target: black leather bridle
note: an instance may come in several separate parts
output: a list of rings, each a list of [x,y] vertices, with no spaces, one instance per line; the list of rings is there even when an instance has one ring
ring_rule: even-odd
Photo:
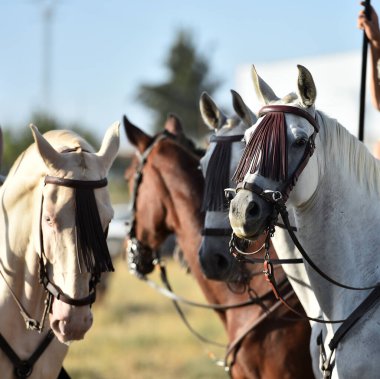
[[[142,154],[137,153],[137,155],[139,162],[135,172],[131,200],[131,217],[127,224],[128,227],[127,236],[126,258],[129,270],[133,274],[140,278],[143,278],[154,270],[155,265],[154,264],[156,259],[158,259],[158,252],[153,250],[137,238],[136,233],[136,222],[137,200],[138,190],[143,178],[143,169],[152,150],[159,141],[168,137],[166,132],[157,135],[151,144]]]

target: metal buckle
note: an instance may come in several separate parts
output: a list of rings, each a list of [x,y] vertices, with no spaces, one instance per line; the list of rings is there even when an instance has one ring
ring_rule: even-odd
[[[236,189],[234,188],[225,188],[224,191],[224,195],[227,200],[227,201],[229,204],[236,195]]]

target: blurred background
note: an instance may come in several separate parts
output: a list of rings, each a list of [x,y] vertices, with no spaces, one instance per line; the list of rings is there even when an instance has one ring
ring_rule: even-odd
[[[6,175],[16,156],[33,141],[27,124],[33,122],[43,131],[58,128],[75,129],[97,148],[108,126],[126,114],[133,123],[152,135],[160,129],[168,113],[173,111],[182,119],[186,133],[200,145],[205,145],[208,131],[200,119],[198,102],[201,92],[206,90],[228,115],[232,113],[230,89],[237,90],[253,111],[260,107],[254,94],[250,76],[251,65],[255,64],[258,72],[280,97],[296,89],[297,64],[302,64],[311,71],[318,89],[317,107],[336,118],[354,134],[358,133],[361,56],[363,34],[356,26],[360,3],[355,0],[282,1],[236,0],[203,1],[145,0],[0,0],[0,123],[5,137],[4,158],[1,173]],[[209,360],[207,349],[199,345],[180,322],[170,304],[128,274],[121,260],[104,304],[95,304],[95,326],[83,342],[73,345],[65,365],[74,378],[224,378],[224,372]],[[121,250],[128,210],[128,193],[122,176],[133,152],[121,128],[121,150],[110,176],[112,199],[116,212],[110,231],[110,247],[116,256]],[[365,142],[370,150],[380,137],[380,114],[371,107],[368,88],[366,102],[365,125]],[[225,338],[216,318],[194,314],[201,330],[208,331],[213,337]],[[173,263],[174,272],[182,291],[202,298],[192,281]],[[371,2],[376,10],[380,9],[380,0]],[[174,326],[176,331],[169,336],[168,330]]]

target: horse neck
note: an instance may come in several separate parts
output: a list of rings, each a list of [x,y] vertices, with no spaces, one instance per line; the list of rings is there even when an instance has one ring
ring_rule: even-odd
[[[370,177],[374,171],[378,172],[378,165],[363,146],[355,146],[358,142],[344,130],[339,130],[336,134],[342,135],[342,140],[334,141],[330,130],[321,135],[321,143],[317,145],[316,153],[320,163],[324,164],[318,186],[312,197],[305,204],[295,209],[295,213],[299,230],[298,236],[301,243],[312,259],[322,270],[338,281],[354,286],[361,287],[377,283],[380,278],[380,269],[373,265],[372,261],[380,243],[380,235],[377,230],[380,222],[380,198],[377,183],[371,183]],[[347,308],[354,304],[355,300],[365,296],[365,291],[346,291],[325,281],[309,267],[307,267],[310,280],[319,302],[324,311],[334,309],[334,300],[338,295],[342,300],[351,295],[351,301],[341,301],[343,311],[341,315],[333,315],[338,318],[348,312]],[[343,150],[346,145],[349,149]],[[338,145],[341,150],[337,150]]]
[[[6,322],[6,318],[11,318],[14,326],[18,325],[23,331],[25,327],[14,300],[10,295],[8,285],[32,317],[40,317],[43,307],[45,292],[39,282],[39,262],[33,239],[33,225],[39,225],[39,220],[34,220],[35,207],[40,204],[39,192],[35,187],[34,178],[27,182],[21,183],[14,177],[9,177],[0,190],[1,205],[0,210],[0,247],[1,253],[0,269],[5,278],[0,278],[1,295],[0,300],[0,307],[4,307],[8,312],[0,311],[2,322]]]

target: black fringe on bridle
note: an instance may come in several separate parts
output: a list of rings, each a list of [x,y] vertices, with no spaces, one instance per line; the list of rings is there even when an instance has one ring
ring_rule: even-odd
[[[287,163],[288,159],[287,146],[286,129],[284,113],[280,112],[271,112],[266,114],[261,122],[253,133],[244,151],[237,168],[233,176],[233,180],[237,183],[243,182],[245,176],[248,172],[252,173],[257,172],[262,176],[277,181],[283,181],[287,179],[288,174]]]
[[[107,246],[106,237],[102,227],[95,197],[94,190],[90,188],[75,188],[76,220],[76,237],[78,258],[81,270],[86,268],[89,273],[98,273],[114,271],[111,257]]]
[[[230,177],[231,141],[218,141],[212,154],[209,161],[205,178],[205,188],[202,207],[203,211],[224,211],[228,209],[228,203],[224,194],[224,189],[229,187]]]

